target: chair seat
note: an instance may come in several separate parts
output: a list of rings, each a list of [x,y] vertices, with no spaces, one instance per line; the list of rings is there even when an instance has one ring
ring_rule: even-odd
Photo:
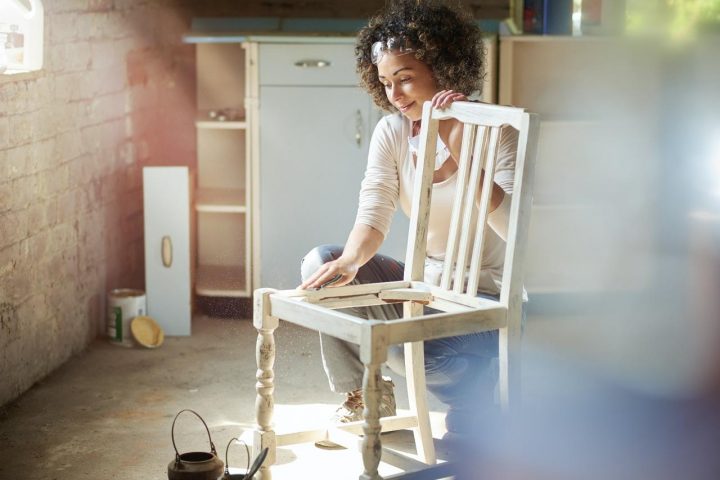
[[[381,328],[387,331],[389,345],[496,330],[505,326],[507,308],[498,301],[481,297],[469,298],[449,292],[423,282],[388,282],[382,283],[346,286],[313,291],[295,290],[278,291],[269,295],[270,305],[270,315],[359,345],[363,336],[363,330]],[[342,308],[401,302],[411,301],[426,305],[442,312],[391,320],[367,320],[336,310]],[[308,310],[314,314],[308,316]]]

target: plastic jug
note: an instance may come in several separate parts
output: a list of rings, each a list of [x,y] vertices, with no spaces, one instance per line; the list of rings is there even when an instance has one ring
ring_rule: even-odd
[[[43,61],[44,17],[44,10],[41,0],[0,0],[0,73],[8,74],[25,72],[42,69]]]

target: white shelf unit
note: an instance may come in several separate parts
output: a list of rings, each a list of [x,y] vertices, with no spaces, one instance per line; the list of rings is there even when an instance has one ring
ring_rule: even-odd
[[[214,297],[248,297],[252,296],[251,273],[251,204],[250,143],[248,139],[248,123],[245,118],[247,93],[246,88],[247,57],[244,42],[216,43],[207,42],[196,44],[197,92],[197,115],[195,124],[197,136],[197,170],[194,200],[194,209],[197,216],[196,239],[196,270],[194,290],[196,295]],[[209,114],[213,111],[228,116],[225,121]]]
[[[611,105],[629,105],[620,90],[609,88],[628,72],[627,54],[622,54],[617,39],[603,37],[536,36],[509,36],[500,38],[499,104],[520,106],[539,114],[541,121],[534,189],[534,200],[528,239],[525,282],[529,294],[560,294],[574,292],[601,292],[610,289],[635,288],[643,283],[648,259],[633,246],[647,243],[648,219],[639,218],[634,231],[619,231],[615,224],[619,214],[611,210],[613,199],[623,194],[622,177],[626,177],[635,193],[649,187],[641,177],[628,174],[637,168],[618,161],[627,152],[619,152],[614,140],[622,129],[617,112],[609,111]]]

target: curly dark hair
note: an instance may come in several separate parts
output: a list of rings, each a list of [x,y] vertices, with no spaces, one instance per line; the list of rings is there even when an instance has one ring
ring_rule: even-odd
[[[485,71],[485,53],[482,41],[482,33],[472,17],[460,7],[452,8],[435,0],[396,0],[390,2],[386,7],[371,18],[367,26],[360,30],[355,48],[356,60],[356,68],[361,80],[361,85],[372,97],[375,104],[385,110],[391,111],[396,110],[387,98],[384,87],[379,80],[377,68],[371,61],[371,50],[373,43],[395,37],[401,37],[414,48],[414,56],[429,66],[439,87],[443,89],[450,89],[470,95],[481,90]]]

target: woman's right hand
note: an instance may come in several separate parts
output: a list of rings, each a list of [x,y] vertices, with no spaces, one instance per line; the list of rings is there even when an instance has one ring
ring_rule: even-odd
[[[355,277],[359,268],[357,263],[341,257],[336,260],[328,262],[323,265],[312,275],[297,288],[303,289],[317,289],[325,287],[335,287],[345,285],[352,281]]]

